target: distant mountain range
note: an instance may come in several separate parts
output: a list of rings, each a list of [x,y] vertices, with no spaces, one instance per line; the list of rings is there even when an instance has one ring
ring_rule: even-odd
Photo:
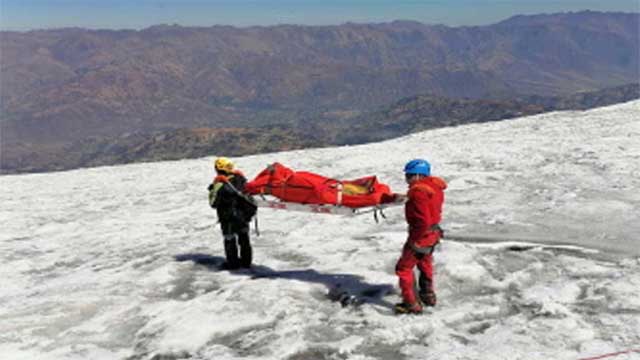
[[[274,129],[272,134],[283,137],[283,148],[318,144],[347,142],[386,137],[383,133],[342,138],[330,134],[342,124],[361,124],[357,116],[387,107],[394,102],[420,95],[437,98],[523,102],[545,107],[544,102],[578,92],[586,92],[638,82],[640,65],[639,14],[586,12],[514,17],[494,25],[455,28],[402,21],[380,24],[348,24],[337,26],[279,26],[238,28],[226,26],[201,27],[157,26],[138,31],[68,29],[21,32],[0,32],[0,127],[0,165],[2,172],[29,171],[69,168],[70,164],[92,164],[89,154],[60,153],[61,149],[80,149],[103,141],[119,143],[165,134],[191,132],[202,138],[204,132],[232,131],[226,134],[265,134],[265,129]],[[329,136],[297,138],[311,127]],[[37,159],[59,159],[64,165],[47,165],[47,161]],[[416,126],[395,124],[404,131]],[[540,101],[529,101],[536,95]]]

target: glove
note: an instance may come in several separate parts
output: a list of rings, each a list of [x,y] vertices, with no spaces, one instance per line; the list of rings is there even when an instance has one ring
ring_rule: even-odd
[[[380,202],[383,204],[394,202],[396,198],[396,194],[389,194],[383,193],[381,197]]]
[[[388,203],[398,203],[406,201],[407,197],[406,195],[397,193],[393,193],[391,194],[383,194],[381,198],[381,203],[385,204]]]

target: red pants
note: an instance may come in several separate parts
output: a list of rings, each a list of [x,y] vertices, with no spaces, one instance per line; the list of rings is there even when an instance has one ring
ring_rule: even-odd
[[[416,303],[416,296],[414,286],[414,267],[417,266],[420,271],[420,279],[419,283],[420,291],[434,290],[433,283],[433,258],[432,254],[418,254],[405,244],[401,256],[396,265],[396,274],[399,278],[399,284],[404,302],[410,304]]]

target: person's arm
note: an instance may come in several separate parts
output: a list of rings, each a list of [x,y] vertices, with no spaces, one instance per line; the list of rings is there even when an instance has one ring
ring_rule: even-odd
[[[410,192],[409,196],[409,200],[407,203],[407,220],[409,224],[409,241],[416,241],[421,239],[426,236],[430,228],[431,216],[428,205],[429,199],[429,194],[424,191],[415,190]]]

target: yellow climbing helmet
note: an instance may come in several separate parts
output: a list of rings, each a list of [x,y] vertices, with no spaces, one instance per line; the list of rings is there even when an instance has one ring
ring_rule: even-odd
[[[215,169],[219,171],[227,172],[229,173],[233,171],[234,167],[234,166],[233,162],[229,159],[225,157],[220,157],[215,160]]]

